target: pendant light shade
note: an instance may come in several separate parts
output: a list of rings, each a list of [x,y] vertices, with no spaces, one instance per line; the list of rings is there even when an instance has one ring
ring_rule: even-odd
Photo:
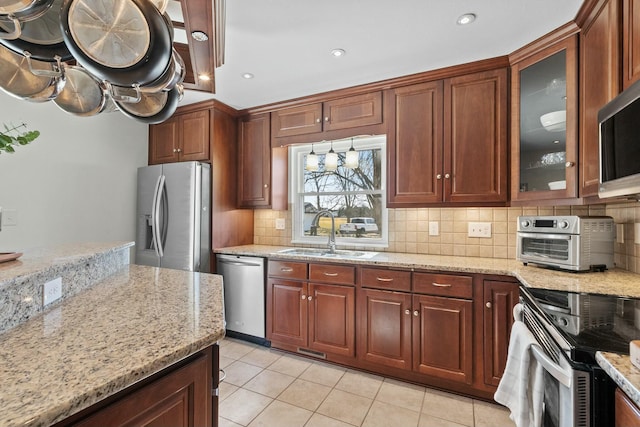
[[[345,167],[350,169],[354,169],[358,167],[359,161],[359,153],[354,149],[353,144],[353,137],[351,140],[351,147],[348,152],[347,150],[345,162]]]
[[[338,157],[337,153],[335,153],[332,147],[332,141],[330,151],[326,154],[325,159],[325,170],[330,171],[334,171],[337,169],[338,163]]]
[[[310,153],[306,156],[306,160],[305,169],[308,171],[317,171],[319,162],[318,161],[318,157],[314,151],[313,150],[313,145],[312,143],[312,148]]]

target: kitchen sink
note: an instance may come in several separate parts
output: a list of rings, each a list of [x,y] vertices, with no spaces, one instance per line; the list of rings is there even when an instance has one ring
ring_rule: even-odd
[[[333,253],[330,253],[328,249],[310,248],[291,248],[278,251],[277,253],[291,255],[325,258],[350,259],[368,259],[372,258],[378,254],[377,252],[363,251],[337,250]]]

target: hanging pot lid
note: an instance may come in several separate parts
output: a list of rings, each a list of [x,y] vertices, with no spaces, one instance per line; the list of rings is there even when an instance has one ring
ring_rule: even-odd
[[[159,78],[166,69],[171,57],[171,37],[170,30],[162,15],[154,5],[147,0],[64,0],[60,19],[63,30],[63,37],[69,49],[78,62],[98,78],[109,81],[117,85],[130,86],[135,83],[143,85]]]
[[[0,88],[10,95],[20,99],[36,102],[41,102],[48,101],[56,97],[64,86],[65,80],[61,68],[61,64],[59,60],[57,64],[29,59],[28,52],[26,56],[17,54],[8,49],[0,45],[0,69],[3,71],[0,74]]]
[[[148,124],[155,124],[163,122],[171,116],[175,111],[179,102],[182,98],[183,94],[183,86],[179,84],[169,91],[161,91],[154,93],[140,93],[140,101],[134,103],[115,100],[116,104],[122,113],[130,117]]]
[[[74,59],[64,41],[60,24],[60,13],[63,0],[52,0],[52,5],[43,15],[36,19],[29,21],[23,23],[20,37],[12,40],[0,39],[0,43],[18,53],[25,51],[29,51],[35,59],[52,62],[56,56],[61,57],[63,61],[68,61]],[[13,24],[6,20],[0,19],[0,29],[10,32],[13,28]]]
[[[168,4],[168,0],[151,0],[154,5],[158,10],[161,14],[164,14],[167,8]]]
[[[52,0],[0,0],[0,15],[12,15],[22,21],[35,18],[39,16],[38,14],[46,13],[46,8],[51,7]]]
[[[104,89],[100,82],[87,71],[79,66],[65,66],[65,75],[66,83],[62,90],[53,101],[59,107],[63,110],[74,115],[81,116],[92,116],[101,113],[105,107],[106,101],[106,97]]]

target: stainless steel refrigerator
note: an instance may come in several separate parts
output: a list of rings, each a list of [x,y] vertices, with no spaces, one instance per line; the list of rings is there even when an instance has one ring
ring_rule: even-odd
[[[211,243],[210,222],[210,189],[211,173],[209,164],[197,162],[181,162],[143,167],[138,169],[137,197],[137,219],[135,260],[136,264],[191,271],[210,272],[210,247]]]

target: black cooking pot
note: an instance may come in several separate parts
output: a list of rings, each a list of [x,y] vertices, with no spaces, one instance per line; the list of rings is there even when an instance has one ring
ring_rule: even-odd
[[[50,62],[55,62],[56,55],[64,61],[69,61],[73,58],[63,39],[62,30],[60,26],[60,13],[63,0],[52,0],[52,5],[44,14],[35,19],[22,23],[22,28],[20,37],[16,39],[3,39],[1,30],[0,33],[0,43],[17,53],[21,53],[25,51],[30,52],[32,57],[38,60]],[[13,29],[13,23],[0,17],[0,29],[9,32]]]
[[[171,31],[162,15],[152,2],[145,0],[64,0],[60,16],[64,41],[77,62],[98,78],[122,86],[143,85],[157,80],[167,68],[172,55]]]

